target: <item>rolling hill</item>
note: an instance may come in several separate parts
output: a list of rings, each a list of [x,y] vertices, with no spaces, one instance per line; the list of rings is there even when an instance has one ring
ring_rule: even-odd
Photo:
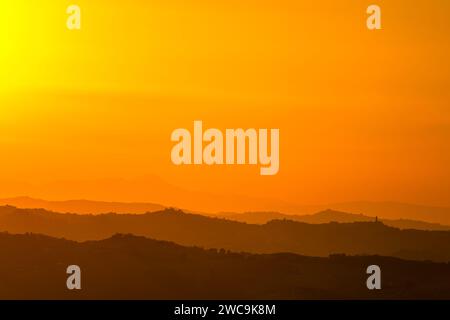
[[[320,224],[334,222],[344,223],[361,222],[373,222],[378,218],[368,216],[361,214],[355,214],[331,210],[327,210],[309,215],[289,215],[276,212],[256,212],[234,213],[225,213],[213,215],[226,219],[254,224],[264,224],[272,220],[284,219],[313,224]],[[443,225],[436,223],[431,223],[420,221],[405,219],[399,219],[395,220],[387,219],[377,219],[386,225],[401,229],[434,230],[450,230],[450,226]]]
[[[161,205],[150,203],[136,203],[114,202],[95,201],[87,200],[49,201],[27,197],[16,197],[12,198],[0,199],[0,206],[8,205],[20,208],[32,209],[37,208],[42,208],[47,210],[65,213],[92,214],[113,213],[134,213],[138,214],[162,210],[165,208]]]
[[[374,217],[377,216],[383,219],[397,220],[402,219],[421,221],[432,223],[438,223],[446,225],[450,225],[450,207],[444,207],[412,204],[387,201],[376,202],[372,201],[354,201],[356,202],[335,203],[326,205],[306,206],[300,206],[294,214],[311,214],[329,209],[337,211],[358,214],[362,214]]]
[[[81,243],[39,235],[13,235],[0,233],[0,255],[7,258],[0,265],[0,299],[361,299],[450,299],[450,264],[408,261],[395,258],[375,256],[333,256],[325,258],[314,258],[285,253],[260,255],[187,247],[130,235],[116,235],[107,239]],[[368,290],[366,286],[366,267],[373,264],[379,265],[382,273],[382,290]],[[66,267],[75,264],[81,267],[81,290],[70,291],[66,287]]]
[[[330,207],[344,207],[349,209],[349,212],[326,209],[322,206],[312,207],[304,207],[301,211],[309,212],[314,209],[318,211],[311,214],[287,214],[271,211],[256,211],[240,213],[232,212],[225,212],[210,214],[201,212],[197,212],[183,209],[185,212],[196,213],[212,217],[216,217],[253,224],[264,224],[272,220],[283,219],[315,224],[334,222],[346,223],[357,222],[370,222],[375,220],[375,216],[366,215],[359,213],[350,213],[353,212],[360,212],[358,208],[374,213],[378,213],[378,218],[386,225],[401,229],[436,230],[450,230],[450,226],[429,222],[404,218],[394,219],[390,219],[384,218],[383,212],[389,215],[393,215],[393,211],[398,210],[407,216],[413,212],[432,213],[437,210],[444,215],[450,214],[450,209],[409,205],[403,205],[395,203],[382,203],[356,202],[354,203],[340,204],[330,205]],[[122,214],[143,214],[149,212],[161,211],[167,207],[158,204],[142,202],[114,202],[82,200],[51,201],[27,197],[16,197],[0,199],[0,206],[10,205],[19,208],[29,209],[40,208],[51,211],[64,213],[95,214],[117,213]],[[398,213],[393,216],[399,216]]]
[[[450,231],[440,231],[402,230],[387,226],[380,222],[332,223],[322,224],[310,224],[286,220],[273,220],[261,226],[185,213],[179,210],[167,209],[163,211],[138,215],[118,214],[84,215],[55,213],[40,209],[18,209],[10,206],[0,207],[0,230],[15,233],[25,233],[30,232],[79,241],[90,240],[97,240],[109,237],[116,233],[140,235],[160,240],[172,241],[182,245],[197,246],[208,248],[223,248],[229,250],[262,253],[291,252],[311,256],[327,256],[334,253],[378,255],[389,256],[415,260],[450,261]]]

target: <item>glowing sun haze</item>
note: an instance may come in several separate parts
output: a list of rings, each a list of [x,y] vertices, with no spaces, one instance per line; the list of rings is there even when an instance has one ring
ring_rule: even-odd
[[[152,201],[161,199],[146,199],[137,189],[118,195],[102,185],[101,194],[94,187],[85,189],[85,194],[63,193],[53,187],[33,189],[30,185],[50,186],[54,181],[67,181],[67,186],[78,181],[91,181],[91,186],[101,179],[138,179],[157,176],[180,188],[224,196],[235,195],[272,199],[299,204],[367,200],[388,200],[450,206],[450,92],[449,88],[450,42],[450,1],[377,1],[382,10],[382,30],[369,31],[365,24],[367,1],[358,0],[280,1],[197,0],[149,1],[74,1],[81,9],[82,29],[70,31],[66,27],[68,1],[31,1],[18,0],[0,2],[0,196],[28,195],[51,199],[75,196],[91,199],[126,201]],[[194,120],[201,120],[207,128],[280,128],[280,169],[276,176],[261,176],[253,166],[174,166],[170,160],[171,132],[176,128],[191,127]]]

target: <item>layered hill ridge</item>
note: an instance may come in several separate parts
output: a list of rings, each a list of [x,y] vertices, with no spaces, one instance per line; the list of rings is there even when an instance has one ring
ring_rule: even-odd
[[[446,221],[450,216],[450,209],[446,208],[431,207],[393,203],[354,202],[355,203],[334,204],[329,206],[330,210],[323,206],[301,207],[298,212],[307,212],[307,214],[288,214],[271,211],[256,211],[239,213],[233,212],[226,212],[210,214],[206,213],[199,213],[206,216],[223,218],[253,224],[263,224],[276,219],[285,219],[314,224],[334,222],[348,223],[355,222],[368,222],[375,221],[376,217],[386,225],[401,229],[436,230],[450,230],[450,223],[446,225],[431,222],[434,216],[438,215],[442,221]],[[18,208],[29,209],[39,208],[62,213],[95,214],[117,213],[122,214],[140,214],[164,210],[166,206],[153,203],[139,202],[115,202],[83,200],[50,201],[27,197],[16,197],[0,199],[0,206],[10,205]],[[407,217],[421,215],[424,221],[413,219]],[[385,218],[387,216],[402,217],[394,219]],[[337,208],[347,208],[349,211],[341,211]],[[196,213],[195,212],[182,209],[186,212]]]
[[[352,255],[364,254],[390,256],[415,260],[450,261],[450,231],[440,231],[401,230],[387,226],[380,222],[369,222],[310,224],[288,220],[274,220],[262,225],[255,225],[187,213],[172,209],[139,215],[119,214],[85,215],[55,213],[40,209],[18,209],[10,206],[0,207],[0,230],[12,233],[38,233],[60,238],[65,238],[79,241],[104,239],[116,233],[133,234],[161,240],[172,241],[182,245],[197,246],[208,248],[222,248],[234,251],[243,251],[255,253],[267,253],[288,252],[311,256],[326,256],[330,254],[341,253]]]

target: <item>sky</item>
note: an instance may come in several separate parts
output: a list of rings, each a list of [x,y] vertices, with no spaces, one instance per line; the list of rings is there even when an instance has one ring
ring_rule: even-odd
[[[0,196],[30,195],[53,200],[80,197],[88,199],[119,201],[163,201],[167,199],[140,192],[146,183],[135,184],[125,192],[117,192],[114,185],[95,181],[152,181],[161,179],[175,188],[223,196],[236,195],[248,197],[248,205],[257,198],[297,204],[319,204],[362,200],[403,202],[450,206],[450,73],[449,2],[445,0],[419,1],[365,1],[361,0],[277,1],[234,0],[110,1],[33,1],[17,0],[0,2]],[[202,120],[205,128],[280,128],[280,171],[275,176],[260,176],[258,166],[174,166],[170,160],[171,132],[179,127],[192,130],[193,120]],[[382,10],[382,30],[371,31],[366,28],[366,7],[376,2]],[[66,9],[70,3],[81,7],[81,30],[68,30]],[[74,191],[71,186],[84,183],[91,187]]]

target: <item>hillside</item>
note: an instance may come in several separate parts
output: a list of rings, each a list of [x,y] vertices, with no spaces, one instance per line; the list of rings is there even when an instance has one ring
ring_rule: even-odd
[[[429,299],[433,298],[450,299],[450,265],[425,262],[415,262],[377,256],[335,256],[327,258],[315,258],[289,254],[259,255],[184,247],[174,244],[128,235],[117,235],[105,240],[80,243],[37,235],[13,235],[0,233],[0,256],[9,257],[0,263],[0,299],[312,299],[343,299],[376,298]],[[366,287],[366,267],[372,264],[380,265],[382,272],[382,291],[369,291]],[[70,291],[66,289],[66,267],[75,263],[81,267],[81,290]]]
[[[50,201],[26,197],[16,197],[12,198],[0,199],[0,206],[10,205],[19,208],[31,209],[38,208],[42,208],[47,210],[65,213],[92,214],[98,214],[115,212],[116,213],[135,213],[137,214],[156,211],[165,209],[161,205],[150,203],[136,203],[114,202],[95,201],[87,200]]]
[[[355,214],[331,210],[326,210],[314,214],[306,215],[291,215],[274,212],[256,212],[234,213],[224,213],[216,215],[215,216],[231,220],[255,224],[264,224],[272,220],[284,219],[307,223],[314,224],[320,224],[334,222],[344,223],[361,222],[373,222],[378,218],[359,214]],[[450,230],[450,226],[443,225],[436,223],[428,223],[428,222],[405,219],[392,220],[390,219],[377,219],[386,225],[400,229],[434,230]]]
[[[396,220],[405,219],[450,225],[450,207],[443,207],[393,202],[386,201],[382,202],[366,201],[355,201],[357,202],[335,203],[326,205],[308,206],[299,206],[295,212],[290,211],[289,213],[304,214],[311,214],[329,209],[342,212],[352,213],[357,215],[362,214],[373,217],[377,216],[384,219]]]
[[[94,215],[59,214],[39,209],[19,209],[8,206],[0,208],[0,230],[16,233],[33,232],[80,241],[101,239],[109,237],[116,233],[129,233],[161,240],[172,241],[182,245],[197,246],[208,248],[224,248],[229,250],[262,253],[289,252],[312,256],[327,256],[334,253],[381,255],[417,260],[450,261],[450,231],[440,231],[401,230],[387,226],[379,222],[309,224],[285,220],[275,220],[263,225],[255,225],[185,213],[175,210],[168,210],[140,215],[114,214]]]

